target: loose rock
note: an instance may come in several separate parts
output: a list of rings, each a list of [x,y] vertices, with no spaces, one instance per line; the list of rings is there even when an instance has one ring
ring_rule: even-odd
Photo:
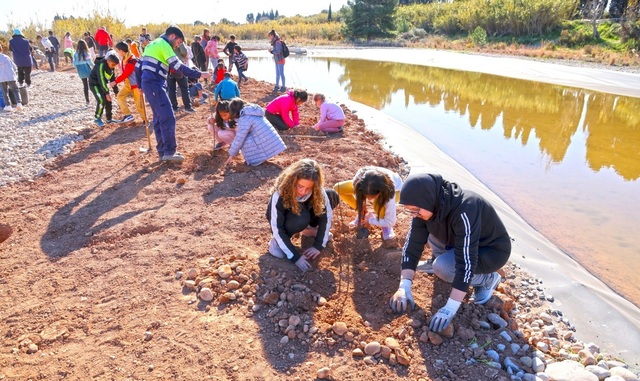
[[[332,327],[334,333],[340,336],[344,335],[347,331],[348,330],[347,327],[346,323],[342,322],[335,322]]]

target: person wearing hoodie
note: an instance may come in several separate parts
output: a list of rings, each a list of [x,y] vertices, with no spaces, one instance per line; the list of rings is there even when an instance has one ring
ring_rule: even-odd
[[[233,98],[232,100],[219,102],[216,109],[219,117],[228,124],[229,128],[236,128],[236,135],[229,149],[229,156],[224,166],[231,164],[232,159],[241,151],[247,165],[256,166],[271,158],[285,150],[286,146],[281,137],[264,116],[264,110],[259,106],[255,104],[250,104],[239,98]]]
[[[447,181],[437,174],[421,173],[410,175],[405,181],[400,194],[400,203],[413,218],[403,251],[401,269],[401,278],[399,287],[388,303],[394,312],[404,312],[409,304],[414,307],[414,301],[411,292],[412,281],[416,270],[422,271],[421,266],[425,265],[425,272],[432,272],[443,281],[453,284],[447,303],[436,312],[430,320],[429,327],[433,332],[440,332],[451,323],[470,286],[474,289],[474,303],[483,305],[490,299],[501,278],[497,271],[505,265],[511,254],[511,240],[503,223],[492,205],[481,196],[471,191],[461,189],[456,183]],[[428,242],[434,258],[432,264],[419,262],[424,247]]]
[[[27,87],[31,85],[32,55],[33,49],[27,38],[24,37],[19,29],[14,29],[12,38],[9,42],[9,49],[12,53],[13,59],[18,71],[18,84],[21,86],[26,83]]]
[[[267,206],[266,217],[269,222],[273,237],[270,242],[268,250],[270,254],[277,258],[286,258],[297,266],[301,271],[308,271],[311,267],[310,260],[314,260],[327,245],[332,236],[330,232],[332,221],[333,210],[339,204],[339,198],[335,191],[330,189],[323,189],[324,176],[322,168],[314,159],[301,159],[282,171],[276,180]],[[314,237],[313,244],[303,251],[291,242],[291,238],[298,233],[303,236]]]
[[[269,51],[273,56],[275,63],[276,75],[275,86],[273,90],[274,93],[279,91],[282,92],[286,91],[286,79],[284,73],[285,58],[283,52],[282,40],[281,40],[279,35],[272,29],[268,34],[271,46],[269,47]],[[278,87],[281,79],[282,86]]]
[[[80,39],[77,44],[78,49],[74,54],[73,65],[76,69],[79,76],[83,84],[84,94],[87,106],[90,103],[89,98],[89,79],[93,66],[93,62],[86,43],[83,39]]]
[[[266,107],[266,111],[265,115],[271,124],[279,130],[283,131],[299,126],[299,113],[298,106],[308,100],[308,93],[304,90],[296,89],[294,90],[290,90],[285,94],[279,96],[271,101]]]

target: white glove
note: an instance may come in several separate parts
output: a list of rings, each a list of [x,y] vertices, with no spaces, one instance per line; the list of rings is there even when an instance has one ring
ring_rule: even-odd
[[[429,326],[430,329],[435,332],[440,332],[446,328],[450,324],[454,317],[462,302],[449,298],[446,305],[440,309],[438,311],[431,319]]]
[[[415,308],[415,303],[411,291],[412,280],[403,278],[400,282],[398,289],[392,297],[389,302],[390,307],[394,312],[399,313],[406,311],[408,302],[410,303],[412,308]]]

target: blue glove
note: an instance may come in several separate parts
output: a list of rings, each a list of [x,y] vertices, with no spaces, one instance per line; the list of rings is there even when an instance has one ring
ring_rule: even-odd
[[[429,327],[433,332],[440,332],[446,328],[450,324],[454,317],[461,304],[462,303],[451,298],[449,298],[447,304],[443,307],[432,317],[430,322]]]
[[[392,297],[389,302],[389,304],[392,310],[397,313],[403,313],[407,308],[407,304],[410,303],[412,308],[415,308],[415,303],[411,292],[411,288],[412,280],[408,279],[401,279],[399,287],[395,294]]]

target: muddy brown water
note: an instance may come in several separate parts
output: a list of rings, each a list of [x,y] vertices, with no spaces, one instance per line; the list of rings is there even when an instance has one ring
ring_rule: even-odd
[[[640,208],[640,99],[588,90],[472,72],[459,71],[419,65],[357,59],[291,55],[285,66],[286,86],[304,88],[311,92],[321,92],[336,100],[348,98],[375,108],[412,127],[465,167],[516,210],[528,223],[616,291],[640,307],[640,284],[632,281],[640,270],[640,237],[636,223]],[[250,57],[248,76],[272,82],[276,80],[273,59],[259,55]]]

